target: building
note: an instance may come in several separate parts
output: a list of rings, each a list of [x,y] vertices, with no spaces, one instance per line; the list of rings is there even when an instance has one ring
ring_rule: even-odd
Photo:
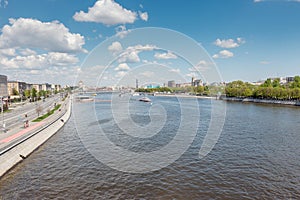
[[[289,83],[294,81],[294,77],[286,77],[286,82]]]
[[[47,91],[51,91],[52,87],[51,88],[51,84],[45,83],[43,84],[42,85],[42,90]]]
[[[33,88],[33,84],[26,83],[26,90],[31,90]]]
[[[78,87],[81,89],[85,88],[84,87],[84,85],[83,81],[80,80],[78,83]]]
[[[8,81],[7,84],[8,95],[11,96],[16,95],[23,96],[24,92],[27,88],[27,84],[25,82],[13,81]],[[14,94],[14,91],[18,93],[19,94]]]
[[[50,84],[52,85],[50,87],[52,88],[50,89],[53,93],[55,91],[59,92],[61,89],[61,85]]]
[[[203,86],[204,85],[202,80],[200,79],[195,80],[194,76],[193,78],[192,76],[191,85],[192,86],[196,87],[199,86]]]
[[[193,80],[193,82],[192,86],[196,87],[199,86],[203,86],[203,83],[201,79],[196,79],[198,80]]]
[[[61,85],[55,85],[55,90],[57,91],[61,91],[62,87],[61,89]]]
[[[138,79],[136,79],[136,89],[138,89],[139,88]]]
[[[3,75],[0,75],[0,95],[1,97],[5,97],[8,96],[7,81],[7,76]]]
[[[34,89],[38,92],[42,90],[42,84],[32,84],[32,88],[36,88]]]
[[[170,88],[175,87],[176,87],[176,84],[174,80],[170,81],[168,81],[168,87],[172,87]]]
[[[175,85],[177,86],[175,87],[180,88],[187,87],[191,86],[191,83],[179,83]]]

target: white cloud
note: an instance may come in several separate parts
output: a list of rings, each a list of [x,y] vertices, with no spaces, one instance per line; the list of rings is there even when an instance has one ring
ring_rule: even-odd
[[[145,51],[151,51],[158,48],[156,46],[147,44],[148,45],[139,45],[131,46],[127,47],[125,51],[121,54],[119,59],[118,61],[119,63],[123,63],[127,62],[130,63],[135,63],[140,62],[139,53]]]
[[[140,12],[139,10],[139,14],[140,18],[144,21],[148,21],[148,13],[146,12]]]
[[[204,60],[200,60],[202,61],[199,61],[197,65],[196,65],[191,68],[189,68],[189,71],[194,72],[200,72],[198,71],[202,72],[208,70],[213,64],[212,62],[208,62]]]
[[[102,23],[106,25],[113,25],[130,23],[134,23],[137,18],[137,13],[126,9],[127,8],[124,8],[119,4],[112,0],[97,0],[93,7],[88,8],[88,12],[86,14],[84,11],[76,12],[74,16],[73,17],[76,21],[87,22],[91,22]]]
[[[6,8],[8,4],[8,0],[0,0],[0,9],[1,7]]]
[[[14,19],[10,18],[9,21],[10,25],[5,25],[2,29],[2,33],[0,37],[0,48],[37,48],[49,51],[58,52],[82,52],[86,51],[81,47],[85,44],[84,37],[79,34],[70,33],[68,28],[66,28],[63,24],[56,21],[50,22],[42,22],[38,20],[34,19],[24,18]]]
[[[127,48],[127,51],[135,51],[139,52],[144,51],[151,51],[155,49],[159,49],[154,45],[145,44],[147,45],[142,45],[138,44],[140,45],[130,46]]]
[[[241,38],[237,38],[236,40],[232,39],[222,40],[218,38],[214,43],[217,47],[218,46],[224,48],[236,48],[240,46],[242,44],[246,42]]]
[[[194,72],[192,72],[185,75],[188,77],[197,77],[199,75]]]
[[[111,53],[115,54],[122,51],[123,49],[123,48],[120,42],[116,41],[117,42],[113,42],[108,48],[108,49]]]
[[[131,30],[127,30],[125,25],[120,25],[122,26],[118,26],[115,30],[116,30],[116,36],[122,39],[125,37],[126,37],[127,34],[131,32]]]
[[[155,75],[154,72],[150,71],[146,71],[139,74],[141,75],[149,78],[154,76]]]
[[[33,50],[26,48],[24,49],[20,49],[19,52],[21,55],[26,56],[32,55],[36,55],[36,52]]]
[[[119,66],[115,68],[115,71],[126,71],[130,70],[130,67],[126,64],[128,63],[121,63],[118,65]]]
[[[268,61],[261,61],[260,64],[265,65],[269,65],[271,63]]]
[[[120,63],[126,63],[124,62],[131,63],[135,63],[140,62],[140,59],[138,55],[138,52],[134,51],[127,51],[123,53],[122,53],[118,61]]]
[[[50,68],[54,66],[66,66],[73,65],[79,62],[79,60],[76,56],[65,53],[51,52],[47,54],[34,55],[22,56],[19,55],[15,57],[10,59],[6,58],[2,58],[0,61],[0,66],[4,69],[9,69],[13,68],[18,69],[45,69]]]
[[[221,51],[217,54],[213,55],[214,60],[215,59],[220,58],[229,58],[234,56],[235,55],[231,52],[227,50],[223,50]]]
[[[178,68],[176,69],[170,69],[169,71],[171,72],[180,73],[180,69]]]
[[[3,56],[15,56],[15,52],[16,53],[14,48],[10,48],[6,49],[0,49],[0,57]]]
[[[155,53],[154,57],[157,59],[175,59],[178,57],[176,55],[170,52],[166,52],[168,53]]]
[[[75,64],[79,62],[79,60],[76,56],[69,54],[65,53],[51,52],[49,52],[46,58],[50,65],[59,66],[66,66],[72,64],[74,65]]]
[[[124,71],[120,71],[116,73],[118,74],[114,75],[116,76],[114,77],[121,78],[127,74],[128,73]]]

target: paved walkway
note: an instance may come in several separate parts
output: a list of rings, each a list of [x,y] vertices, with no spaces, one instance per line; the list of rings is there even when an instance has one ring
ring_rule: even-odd
[[[24,124],[21,122],[12,127],[8,130],[6,131],[0,130],[0,152],[7,147],[11,145],[19,140],[24,138],[32,133],[33,133],[40,129],[44,126],[48,124],[53,120],[59,116],[63,111],[56,110],[55,113],[47,118],[40,122],[35,122],[29,121],[29,127],[25,128],[24,129]],[[62,105],[61,110],[66,109],[65,104],[67,103],[63,102],[60,102],[58,103]]]

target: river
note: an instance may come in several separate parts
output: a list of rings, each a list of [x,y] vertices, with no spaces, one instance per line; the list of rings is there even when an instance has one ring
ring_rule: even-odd
[[[130,120],[118,115],[121,120],[117,124],[110,101],[101,101],[81,103],[75,102],[73,106],[74,111],[71,118],[59,132],[21,163],[0,179],[0,199],[171,199],[300,199],[300,109],[295,107],[289,107],[199,99],[194,100],[187,98],[180,101],[173,97],[151,97],[152,104],[133,100],[129,100]],[[167,164],[160,169],[146,168],[136,173],[132,172],[137,161],[128,157],[118,165],[112,160],[105,160],[105,155],[96,155],[102,152],[105,146],[104,141],[108,140],[117,147],[135,153],[158,151],[176,138],[177,131],[182,121],[181,117],[184,112],[180,106],[192,112],[199,110],[201,114],[197,120],[192,114],[189,121],[197,121],[198,128],[192,138],[192,142],[179,158]],[[212,151],[203,158],[199,158],[199,152],[211,120],[212,101],[218,106],[226,104],[226,117],[222,133]],[[138,137],[140,133],[123,134],[127,131],[126,126],[133,122],[141,127],[151,126],[150,131],[157,131],[158,134]],[[110,96],[106,94],[98,94],[97,100],[107,100]],[[123,109],[122,102],[115,105],[114,109]],[[99,137],[99,126],[106,135]],[[150,124],[156,115],[159,119],[156,123]],[[189,101],[197,102],[198,107],[193,103],[189,105]],[[185,130],[193,125],[189,123]],[[159,118],[160,114],[167,117]],[[153,118],[149,116],[150,111]]]

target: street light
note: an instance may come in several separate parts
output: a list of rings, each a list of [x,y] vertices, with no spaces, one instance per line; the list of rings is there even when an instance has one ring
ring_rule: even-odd
[[[4,105],[3,101],[4,99],[2,95],[1,98],[1,104],[2,118],[2,126],[5,131],[4,117]]]

